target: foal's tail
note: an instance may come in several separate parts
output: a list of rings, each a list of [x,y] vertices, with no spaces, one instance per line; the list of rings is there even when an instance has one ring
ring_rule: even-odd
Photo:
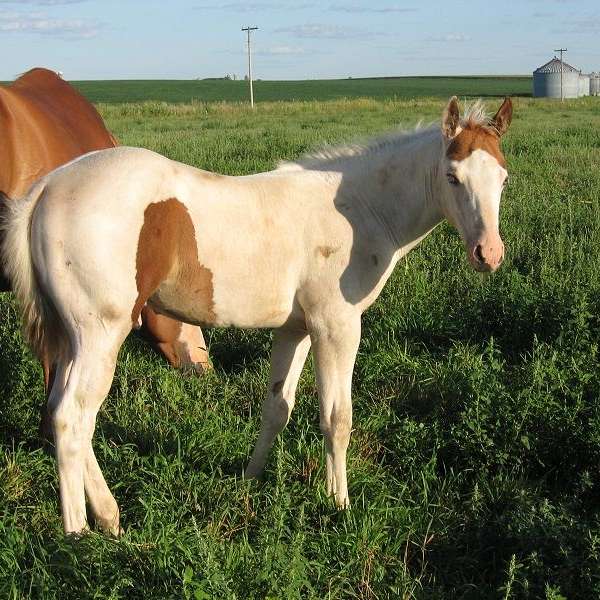
[[[36,206],[46,186],[44,179],[34,185],[23,199],[6,201],[6,206],[0,227],[5,231],[1,251],[4,268],[21,310],[24,338],[41,361],[45,364],[52,364],[67,351],[61,320],[49,296],[40,286],[32,256],[31,225]],[[0,201],[5,201],[5,196]]]

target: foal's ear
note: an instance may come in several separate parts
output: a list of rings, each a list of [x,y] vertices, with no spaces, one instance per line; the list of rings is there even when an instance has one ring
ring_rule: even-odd
[[[460,118],[458,100],[456,96],[453,96],[450,100],[444,111],[442,121],[442,132],[445,138],[449,140],[455,137],[459,128]]]
[[[496,114],[493,119],[493,125],[500,136],[505,134],[511,124],[513,108],[511,97],[506,97],[503,103]]]

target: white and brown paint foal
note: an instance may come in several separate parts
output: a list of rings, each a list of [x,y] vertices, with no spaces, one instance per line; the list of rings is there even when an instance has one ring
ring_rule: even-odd
[[[361,335],[361,315],[376,299],[397,262],[446,217],[459,231],[465,243],[470,262],[479,271],[494,271],[503,259],[503,246],[498,229],[499,203],[507,172],[499,141],[511,122],[512,104],[507,98],[493,119],[487,119],[478,106],[461,119],[455,97],[444,111],[442,126],[391,135],[364,146],[350,146],[286,164],[273,171],[245,177],[219,176],[178,163],[146,150],[123,147],[89,154],[49,174],[32,189],[27,200],[11,207],[4,253],[12,256],[10,277],[22,306],[26,337],[38,353],[49,352],[57,362],[57,375],[48,401],[55,435],[63,519],[67,533],[86,529],[86,495],[97,522],[116,535],[119,531],[119,511],[94,455],[91,442],[97,413],[111,386],[118,350],[146,303],[162,314],[197,325],[275,328],[270,386],[263,408],[262,430],[245,474],[256,477],[263,469],[269,448],[290,417],[298,380],[311,345],[314,353],[320,403],[320,425],[326,441],[327,489],[340,508],[348,505],[346,454],[352,423],[351,381],[354,362]]]

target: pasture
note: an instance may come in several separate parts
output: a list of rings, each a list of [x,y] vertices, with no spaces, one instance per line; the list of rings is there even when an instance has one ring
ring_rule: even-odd
[[[532,89],[532,78],[528,76],[507,76],[503,77],[474,76],[470,77],[396,77],[328,80],[254,81],[255,98],[256,102],[324,100],[367,97],[378,99],[410,98],[427,96],[447,99],[450,91],[459,96],[530,96]],[[183,103],[199,100],[205,102],[225,101],[234,102],[247,101],[249,95],[247,82],[238,80],[207,79],[203,80],[167,80],[157,81],[135,80],[93,81],[72,82],[91,102],[140,102],[148,100]]]
[[[206,336],[216,371],[203,378],[174,371],[137,336],[131,336],[123,347],[111,393],[99,416],[94,443],[98,460],[121,508],[125,535],[117,541],[94,532],[80,541],[64,537],[60,520],[55,465],[38,436],[39,407],[43,397],[41,370],[21,341],[15,308],[9,295],[0,298],[0,598],[240,598],[412,598],[419,599],[544,598],[552,600],[600,597],[600,260],[600,105],[595,97],[561,103],[520,98],[515,101],[515,120],[503,143],[511,178],[501,209],[501,227],[508,257],[495,275],[485,278],[471,271],[457,233],[444,223],[400,264],[377,302],[363,317],[363,336],[354,376],[354,430],[347,458],[352,509],[339,513],[325,495],[323,445],[319,427],[315,383],[310,361],[300,381],[296,408],[286,430],[274,446],[264,482],[244,481],[240,476],[258,433],[260,404],[268,381],[270,331],[209,330]],[[123,144],[148,147],[177,160],[226,174],[244,174],[266,169],[320,146],[440,118],[445,99],[361,99],[260,103],[254,112],[237,103],[138,103],[98,105],[109,127]]]

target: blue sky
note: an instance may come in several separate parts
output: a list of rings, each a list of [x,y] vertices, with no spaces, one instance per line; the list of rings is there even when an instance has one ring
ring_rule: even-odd
[[[526,74],[552,57],[554,47],[569,48],[564,60],[585,71],[600,70],[600,0],[526,0],[514,1],[420,0],[397,2],[353,0],[297,1],[208,2],[203,0],[0,0],[0,79],[10,79],[33,66],[45,66],[63,71],[66,79],[145,78],[188,78],[218,76],[233,72],[242,77],[246,69],[245,36],[239,29],[247,24],[261,28],[255,34],[254,76],[265,79],[294,79],[397,75],[464,74]]]

